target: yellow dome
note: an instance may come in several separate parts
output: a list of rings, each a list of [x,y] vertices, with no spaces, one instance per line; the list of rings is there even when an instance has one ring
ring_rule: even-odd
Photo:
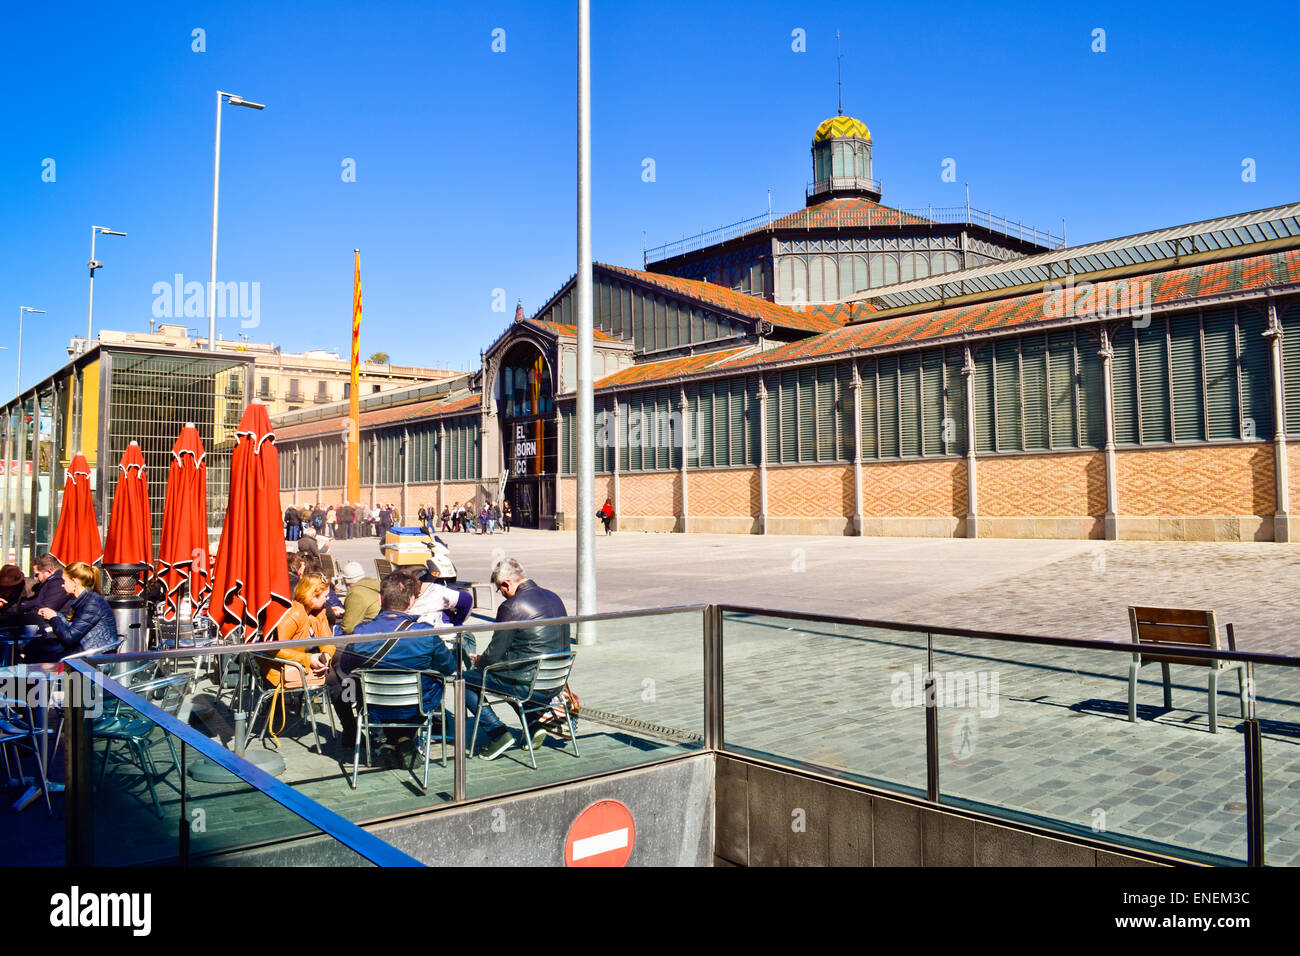
[[[825,120],[817,128],[814,136],[813,145],[832,138],[856,137],[870,141],[871,135],[866,125],[858,119],[843,115],[839,115]]]

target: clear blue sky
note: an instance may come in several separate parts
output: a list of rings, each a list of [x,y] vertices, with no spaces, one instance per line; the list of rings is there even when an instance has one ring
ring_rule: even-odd
[[[575,271],[575,4],[565,3],[320,3],[11,4],[0,43],[5,95],[0,98],[0,345],[0,394],[12,395],[18,306],[47,309],[24,324],[23,383],[28,386],[63,363],[68,338],[85,332],[89,227],[99,223],[130,234],[98,241],[95,327],[147,329],[157,282],[208,278],[214,94],[218,87],[269,104],[262,113],[226,106],[223,127],[219,279],[260,283],[260,328],[241,330],[238,318],[218,321],[226,338],[246,332],[289,349],[348,349],[352,248],[361,247],[365,306],[362,355],[382,349],[399,362],[465,367],[505,327],[519,298],[530,315]],[[1300,123],[1295,109],[1300,21],[1294,3],[1132,5],[773,3],[617,3],[593,2],[594,249],[597,260],[640,266],[643,230],[650,245],[765,211],[769,187],[776,213],[802,208],[812,131],[836,109],[834,31],[843,33],[844,108],[870,126],[887,205],[960,205],[968,181],[973,205],[1057,231],[1065,218],[1071,245],[1300,199]],[[943,159],[956,159],[956,183],[940,181]],[[1257,181],[1242,182],[1242,160],[1255,159]],[[1105,29],[1106,52],[1091,52],[1095,28]],[[206,52],[192,52],[194,28],[205,29]],[[806,53],[792,51],[794,29],[806,31]],[[495,28],[505,29],[505,53],[491,51]],[[356,182],[341,181],[346,158],[356,161]],[[646,157],[656,161],[656,182],[641,179]],[[44,159],[55,160],[55,182],[42,182]],[[506,312],[491,309],[497,288],[505,289]]]

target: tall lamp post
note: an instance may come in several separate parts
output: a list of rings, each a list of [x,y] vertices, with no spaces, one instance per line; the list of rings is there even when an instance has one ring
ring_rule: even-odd
[[[45,314],[45,310],[36,309],[31,307],[24,306],[20,306],[18,330],[17,355],[16,394],[21,395],[21,358],[23,313]]]
[[[106,227],[98,226],[92,226],[92,237],[90,259],[87,264],[89,268],[89,296],[87,334],[87,348],[91,340],[93,319],[93,294],[95,273],[97,269],[102,268],[103,264],[95,259],[95,242],[97,234],[111,235],[125,237],[126,233],[112,230]]]
[[[264,109],[266,105],[248,101],[235,94],[217,91],[214,158],[210,279],[208,287],[207,306],[209,321],[208,350],[215,350],[215,306],[217,255],[219,175],[220,165],[221,121],[223,100],[232,105],[247,107],[258,110]]]

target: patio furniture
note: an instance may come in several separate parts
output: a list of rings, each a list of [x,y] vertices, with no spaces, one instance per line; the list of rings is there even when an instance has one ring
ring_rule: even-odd
[[[352,672],[360,687],[359,717],[354,745],[353,769],[350,783],[353,790],[357,788],[361,743],[363,736],[365,740],[367,766],[372,765],[370,733],[374,730],[392,728],[413,729],[423,734],[425,759],[422,789],[427,790],[432,734],[432,722],[436,712],[425,712],[422,676],[426,675],[443,682],[445,695],[447,680],[444,675],[429,671],[407,670],[377,667],[359,669]],[[371,707],[398,708],[416,708],[416,716],[403,719],[393,718],[383,719],[371,714]],[[446,722],[444,718],[441,736],[442,740],[441,766],[446,766]]]
[[[163,817],[154,782],[163,779],[173,768],[179,772],[179,763],[170,734],[161,732],[171,755],[172,767],[160,774],[152,754],[159,728],[153,720],[129,708],[119,706],[110,722],[95,724],[92,729],[93,738],[105,740],[104,760],[99,779],[100,790],[108,769],[111,745],[114,741],[124,743],[134,763],[138,764],[145,779],[156,815]],[[151,682],[132,685],[131,690],[170,716],[175,716],[180,709],[191,681],[190,674],[179,674]]]
[[[569,651],[519,659],[491,665],[482,671],[483,686],[479,691],[480,708],[496,703],[506,703],[515,711],[521,722],[524,742],[527,746],[533,770],[538,769],[526,718],[527,714],[551,710],[553,699],[559,694],[563,703],[564,715],[574,747],[574,757],[580,757],[577,741],[567,703],[561,693],[568,681],[576,656],[575,652]],[[500,688],[488,689],[488,675],[501,670],[514,673],[521,664],[536,664],[531,680],[526,684],[517,684],[517,691]],[[468,754],[474,753],[479,721],[476,713]]]
[[[247,740],[252,740],[256,721],[264,705],[279,694],[282,698],[292,693],[300,695],[298,717],[303,718],[302,709],[305,703],[317,753],[323,753],[316,726],[316,712],[315,705],[317,695],[328,698],[328,689],[323,679],[311,681],[302,665],[295,661],[279,658],[272,654],[255,653],[249,656],[262,663],[281,670],[281,684],[277,687],[261,675],[260,668],[252,668],[256,681],[260,682],[260,693],[249,719]],[[323,699],[320,704],[328,717],[332,731],[337,733],[332,710],[327,699]],[[263,740],[270,729],[274,708],[273,704],[268,710],[261,736]],[[278,735],[272,732],[272,738],[278,750]]]
[[[1213,611],[1146,607],[1129,607],[1132,639],[1143,650],[1134,654],[1130,664],[1128,714],[1130,722],[1136,721],[1136,695],[1138,670],[1149,663],[1161,664],[1165,709],[1173,709],[1169,664],[1183,664],[1208,668],[1208,715],[1210,733],[1217,733],[1217,698],[1219,678],[1228,671],[1237,671],[1242,717],[1246,714],[1245,665],[1242,661],[1201,660],[1184,657],[1174,653],[1178,648],[1220,649],[1216,616]],[[1236,651],[1234,626],[1230,623],[1226,625],[1227,649]],[[1144,648],[1155,648],[1166,652],[1157,654]]]

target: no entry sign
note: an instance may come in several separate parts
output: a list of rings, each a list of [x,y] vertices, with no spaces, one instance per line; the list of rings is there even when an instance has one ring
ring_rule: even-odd
[[[565,866],[621,867],[625,865],[635,845],[635,824],[632,814],[624,804],[615,800],[601,800],[589,806],[580,813],[569,829],[565,845]]]

